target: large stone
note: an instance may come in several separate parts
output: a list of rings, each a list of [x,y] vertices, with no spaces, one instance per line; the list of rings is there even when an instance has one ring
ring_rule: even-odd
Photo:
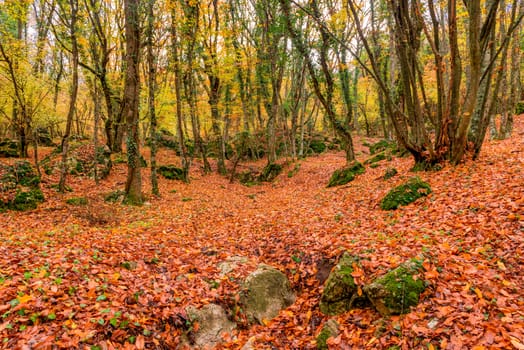
[[[411,307],[418,304],[420,295],[424,290],[426,286],[425,282],[421,279],[422,273],[420,264],[414,261],[408,261],[363,288],[365,294],[379,313],[385,316],[397,314],[401,314],[409,312]]]
[[[197,330],[192,332],[193,348],[200,349],[212,349],[214,348],[223,341],[223,336],[232,332],[236,328],[236,324],[228,319],[226,313],[223,308],[215,304],[209,304],[199,309],[190,306],[186,310],[189,320],[194,324],[198,323],[198,327]]]
[[[40,179],[32,165],[26,161],[19,161],[12,165],[0,164],[0,212],[9,209],[21,211],[35,209],[39,203],[44,202],[44,196],[39,187]]]
[[[258,269],[248,276],[243,286],[243,290],[241,294],[240,301],[244,308],[248,321],[254,323],[264,324],[278,315],[279,311],[291,305],[295,300],[295,296],[291,288],[290,283],[286,276],[278,270],[270,266],[264,265],[260,265]]]
[[[363,174],[365,170],[364,166],[360,163],[355,161],[347,167],[336,170],[332,175],[327,186],[327,187],[331,187],[343,185],[349,183],[355,179],[356,175]]]
[[[330,274],[325,284],[321,298],[319,307],[321,312],[328,315],[337,315],[349,311],[354,300],[354,295],[358,294],[358,287],[355,283],[352,273],[354,272],[354,264],[358,263],[356,258],[345,252],[342,256],[337,264]]]
[[[423,181],[418,177],[413,177],[403,184],[394,188],[382,199],[380,203],[380,207],[385,210],[392,210],[396,209],[400,206],[405,206],[424,196],[426,196],[431,193],[431,188],[429,184]]]

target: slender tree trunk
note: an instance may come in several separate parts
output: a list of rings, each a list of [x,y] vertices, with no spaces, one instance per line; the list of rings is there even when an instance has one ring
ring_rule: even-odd
[[[139,131],[139,104],[140,82],[139,72],[140,50],[140,33],[139,12],[140,0],[124,0],[125,22],[126,54],[125,56],[126,68],[124,91],[124,103],[123,114],[125,118],[127,133],[126,141],[128,161],[127,181],[125,187],[126,195],[125,202],[133,205],[140,205],[143,201],[141,175]]]
[[[99,181],[98,166],[100,157],[99,148],[98,144],[99,144],[98,136],[99,130],[100,119],[101,111],[101,106],[100,93],[98,85],[95,79],[93,79],[92,84],[92,95],[94,107],[94,124],[93,141],[95,152],[95,161],[94,174],[94,178],[96,185],[99,185]]]
[[[70,136],[73,119],[76,112],[76,103],[78,92],[78,75],[79,55],[77,39],[78,0],[69,0],[70,12],[69,26],[71,43],[72,47],[71,51],[72,61],[72,75],[71,90],[69,106],[66,122],[66,128],[61,142],[62,150],[60,176],[58,189],[60,193],[65,193],[67,170],[67,159],[69,148],[69,136]]]
[[[180,154],[184,178],[184,182],[189,182],[189,174],[190,162],[185,145],[184,128],[184,117],[182,113],[181,78],[182,73],[179,52],[180,43],[176,25],[177,21],[176,13],[176,9],[173,9],[171,13],[172,25],[171,23],[172,54],[174,63],[175,85],[176,112],[177,124],[177,133],[179,144]]]
[[[157,164],[156,160],[157,150],[157,122],[155,105],[156,83],[156,64],[153,50],[154,20],[154,10],[155,0],[148,0],[147,9],[147,25],[146,29],[147,51],[148,83],[148,109],[150,121],[150,155],[151,181],[152,191],[153,195],[160,195],[157,174]]]

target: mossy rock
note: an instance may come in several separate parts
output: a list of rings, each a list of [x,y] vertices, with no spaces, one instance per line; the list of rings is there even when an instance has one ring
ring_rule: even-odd
[[[18,158],[19,156],[18,147],[18,143],[19,142],[8,139],[4,139],[0,140],[0,157],[3,158]]]
[[[320,154],[324,152],[327,148],[327,147],[326,143],[322,140],[316,139],[312,139],[309,145],[309,149],[310,149],[312,153],[316,154]]]
[[[3,211],[10,209],[20,211],[31,210],[36,208],[38,204],[44,201],[44,196],[39,187],[40,179],[29,161],[19,161],[12,165],[4,165],[0,164],[0,191],[3,194],[4,200],[0,202],[0,206]]]
[[[426,282],[419,278],[422,276],[422,271],[421,264],[415,261],[408,261],[368,285],[364,286],[363,290],[366,295],[378,312],[384,316],[401,314],[410,312],[410,307],[415,306],[419,303],[420,294],[426,289]]]
[[[40,183],[40,179],[35,170],[30,162],[26,161],[18,161],[12,166],[8,166],[6,170],[6,174],[1,178],[2,182],[7,181],[12,181],[18,185],[30,187],[37,187]]]
[[[328,339],[332,337],[334,338],[338,336],[339,332],[339,325],[337,321],[333,319],[329,319],[323,326],[321,332],[317,335],[316,340],[317,349],[322,350],[328,350],[329,348],[327,343]]]
[[[404,206],[409,204],[420,198],[428,195],[432,192],[429,184],[423,181],[418,177],[413,177],[403,184],[389,191],[387,195],[382,199],[380,203],[380,207],[384,210],[392,210],[396,209],[400,206]]]
[[[524,114],[524,100],[522,101],[517,102],[515,110],[515,114],[517,115]]]
[[[184,181],[185,177],[185,174],[183,169],[175,166],[173,165],[163,165],[157,168],[157,170],[160,175],[167,179],[172,180],[177,180]]]
[[[0,147],[0,158],[17,158],[20,156],[17,150],[15,149],[11,149],[7,147]]]
[[[387,168],[382,178],[384,179],[382,180],[387,180],[395,176],[398,172],[395,168]]]
[[[44,201],[44,196],[42,192],[39,188],[34,188],[28,191],[19,191],[12,202],[8,204],[9,208],[14,210],[21,211],[32,210],[37,208],[38,204]]]
[[[386,152],[381,152],[370,158],[365,161],[364,164],[374,164],[380,162],[380,161],[388,159],[388,157],[386,154]],[[389,159],[391,159],[391,156],[389,156]]]
[[[258,177],[258,181],[263,182],[272,182],[276,177],[282,173],[283,169],[282,165],[274,163],[270,163],[264,167],[261,173]]]
[[[252,171],[248,170],[237,174],[237,177],[240,183],[248,187],[250,187],[259,184],[257,177],[257,175]]]
[[[114,203],[119,202],[123,200],[125,196],[125,191],[120,190],[116,190],[108,194],[104,197],[104,201]]]
[[[70,205],[79,206],[84,206],[88,204],[88,201],[86,197],[74,197],[66,199],[66,203]]]
[[[396,143],[391,141],[385,140],[381,140],[375,143],[366,145],[369,149],[369,150],[372,155],[375,154],[382,152],[388,149],[392,150],[397,148],[397,147]]]
[[[330,179],[327,187],[331,187],[343,185],[353,181],[358,174],[364,174],[365,170],[364,166],[360,163],[355,161],[349,166],[341,169],[337,169],[333,174]]]
[[[243,290],[240,295],[240,301],[249,322],[254,323],[264,324],[278,315],[279,311],[293,304],[295,300],[295,296],[291,288],[290,282],[284,274],[271,266],[261,265],[259,268],[247,277],[243,285]]]
[[[358,286],[355,283],[352,274],[354,271],[354,264],[358,264],[358,259],[347,252],[345,252],[340,259],[338,263],[331,272],[324,286],[323,292],[321,296],[319,307],[321,312],[327,315],[336,315],[341,314],[351,309],[353,297],[357,291]]]

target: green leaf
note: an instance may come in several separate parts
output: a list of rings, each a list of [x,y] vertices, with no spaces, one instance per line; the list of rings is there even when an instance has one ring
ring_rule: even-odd
[[[98,296],[96,300],[97,301],[103,301],[107,299],[106,295],[105,294],[101,294],[103,295]]]

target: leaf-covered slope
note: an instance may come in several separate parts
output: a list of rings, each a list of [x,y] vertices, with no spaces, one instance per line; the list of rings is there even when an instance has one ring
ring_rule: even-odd
[[[328,153],[303,161],[297,174],[291,178],[279,176],[274,183],[248,187],[214,175],[203,176],[195,163],[191,184],[160,179],[162,197],[137,208],[103,203],[104,195],[124,185],[125,165],[118,165],[98,189],[90,179],[72,178],[72,194],[58,195],[50,185],[58,180],[44,175],[42,188],[47,199],[37,210],[26,213],[8,212],[0,215],[0,347],[12,349],[29,344],[34,347],[54,344],[63,348],[88,348],[92,345],[120,348],[174,348],[186,324],[185,306],[217,303],[235,311],[235,295],[244,277],[260,263],[272,264],[288,275],[297,294],[296,302],[268,325],[236,330],[223,347],[238,349],[252,337],[256,348],[310,349],[327,316],[319,312],[318,305],[322,287],[317,278],[317,264],[324,258],[333,258],[347,250],[361,257],[362,273],[356,281],[363,285],[406,260],[418,256],[424,258],[424,277],[433,283],[422,295],[420,304],[409,314],[384,320],[373,309],[356,309],[338,317],[340,328],[339,337],[327,341],[337,348],[386,348],[395,345],[412,349],[509,348],[524,345],[524,273],[522,266],[524,251],[524,137],[524,120],[519,117],[513,139],[487,143],[479,161],[454,167],[446,166],[442,171],[416,174],[431,185],[433,193],[394,212],[380,211],[378,202],[391,189],[414,175],[408,171],[413,164],[409,159],[393,159],[398,175],[386,181],[381,178],[388,164],[369,169],[344,188],[324,188],[330,173],[344,165],[343,153]],[[233,256],[247,257],[247,262],[238,265],[224,277],[217,265]],[[70,206],[64,202],[71,196],[86,196],[87,206]],[[173,164],[176,160],[168,152],[160,154],[159,164]],[[233,311],[232,317],[242,324],[242,315]]]

